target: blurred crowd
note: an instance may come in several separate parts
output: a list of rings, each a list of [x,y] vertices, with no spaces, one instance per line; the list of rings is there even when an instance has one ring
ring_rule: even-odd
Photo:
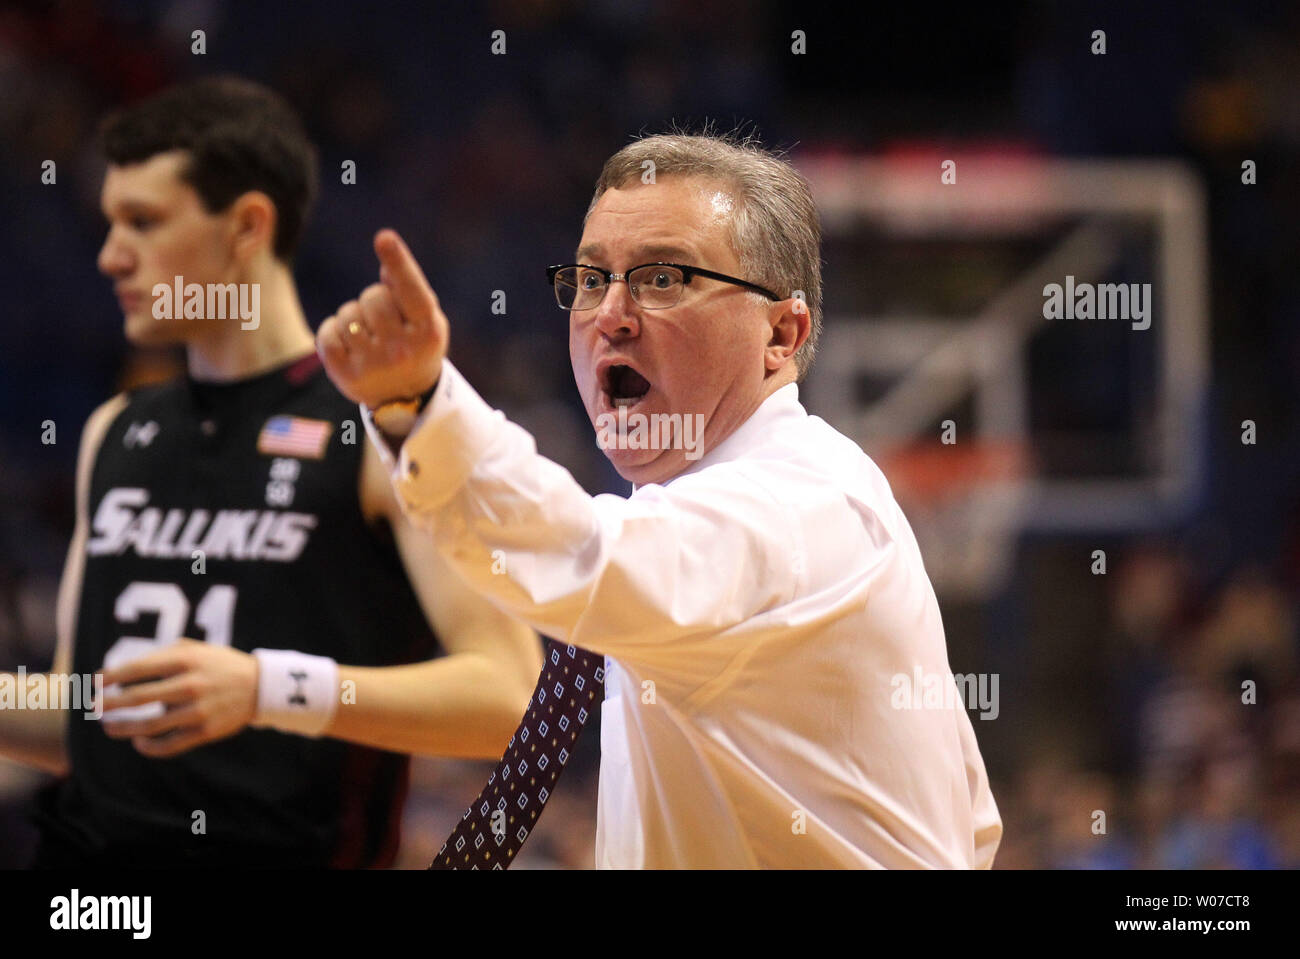
[[[374,279],[370,235],[383,224],[400,228],[422,260],[454,325],[453,358],[486,397],[523,425],[591,492],[628,490],[599,455],[572,386],[564,320],[544,282],[543,268],[570,255],[601,161],[638,131],[711,117],[725,128],[742,119],[794,154],[879,151],[904,138],[948,144],[1001,140],[1046,153],[1091,156],[1181,156],[1203,175],[1210,201],[1213,395],[1206,399],[1210,483],[1198,515],[1164,539],[1120,541],[1112,568],[1065,625],[1031,612],[1078,588],[1077,560],[1030,543],[995,618],[944,614],[956,669],[996,669],[1007,622],[1045,680],[997,722],[976,724],[1006,827],[999,867],[1300,866],[1300,720],[1296,620],[1300,580],[1300,452],[1295,384],[1300,365],[1300,106],[1300,12],[1269,3],[1033,4],[949,12],[820,10],[791,2],[501,0],[475,5],[319,2],[303,6],[205,0],[47,0],[0,7],[0,284],[6,292],[0,360],[0,668],[44,668],[52,658],[54,595],[72,523],[72,472],[80,423],[115,389],[176,374],[176,355],[127,351],[109,284],[94,269],[102,235],[93,129],[104,111],[180,78],[231,71],[271,84],[298,106],[321,149],[322,193],[295,271],[313,323]],[[416,761],[400,865],[423,866],[485,778],[488,763]],[[521,866],[592,865],[598,735],[591,730]],[[37,779],[0,763],[0,865],[19,865],[31,840],[21,810]],[[1088,52],[1091,31],[1109,30],[1105,69]],[[1259,423],[1259,445],[1242,448],[1238,424],[1247,417]],[[1257,161],[1258,184],[1242,188],[1242,159]],[[793,29],[806,30],[808,55],[791,55]],[[505,30],[506,55],[490,53],[491,32]],[[57,444],[38,442],[43,421],[57,424]],[[43,161],[56,161],[57,183],[41,184]],[[191,53],[193,30],[205,30],[206,54]],[[344,185],[338,171],[354,160],[357,183]],[[492,311],[496,290],[506,293],[506,312]]]
[[[1007,827],[997,866],[1004,868],[1300,868],[1300,672],[1297,668],[1295,593],[1259,568],[1240,570],[1218,588],[1201,594],[1185,554],[1165,545],[1141,544],[1113,572],[1105,631],[1098,634],[1092,655],[1101,665],[1085,695],[1097,698],[1103,720],[1067,731],[1027,736],[1018,769],[1006,770],[995,790]]]

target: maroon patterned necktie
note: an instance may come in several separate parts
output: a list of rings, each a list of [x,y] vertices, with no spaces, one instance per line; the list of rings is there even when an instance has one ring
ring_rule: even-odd
[[[535,825],[584,725],[604,694],[604,656],[547,639],[542,671],[525,716],[509,742],[499,765],[428,868],[435,870],[508,868]]]

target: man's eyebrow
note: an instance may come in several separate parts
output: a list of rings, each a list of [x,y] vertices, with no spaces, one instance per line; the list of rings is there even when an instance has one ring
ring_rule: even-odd
[[[119,199],[110,203],[100,202],[100,211],[106,218],[110,218],[113,211],[119,211],[125,216],[130,216],[134,214],[142,214],[149,215],[157,212],[155,206],[148,202],[128,197]]]
[[[635,254],[633,258],[638,264],[657,261],[689,261],[696,258],[696,254],[686,247],[674,244],[653,243],[634,248]],[[591,259],[599,259],[603,257],[604,249],[599,243],[580,246],[575,255],[578,262],[585,262]]]

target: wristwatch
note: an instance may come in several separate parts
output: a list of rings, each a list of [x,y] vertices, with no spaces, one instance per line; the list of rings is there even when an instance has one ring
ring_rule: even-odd
[[[437,381],[422,396],[395,399],[383,403],[369,411],[372,423],[387,437],[399,441],[405,438],[414,426],[416,420],[436,391]]]

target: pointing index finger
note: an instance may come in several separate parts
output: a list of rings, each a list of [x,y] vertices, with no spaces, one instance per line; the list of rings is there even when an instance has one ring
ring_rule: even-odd
[[[384,228],[375,235],[374,248],[381,265],[381,279],[392,291],[400,313],[407,321],[417,324],[429,323],[432,318],[432,306],[436,298],[420,266],[405,243],[396,231]]]

